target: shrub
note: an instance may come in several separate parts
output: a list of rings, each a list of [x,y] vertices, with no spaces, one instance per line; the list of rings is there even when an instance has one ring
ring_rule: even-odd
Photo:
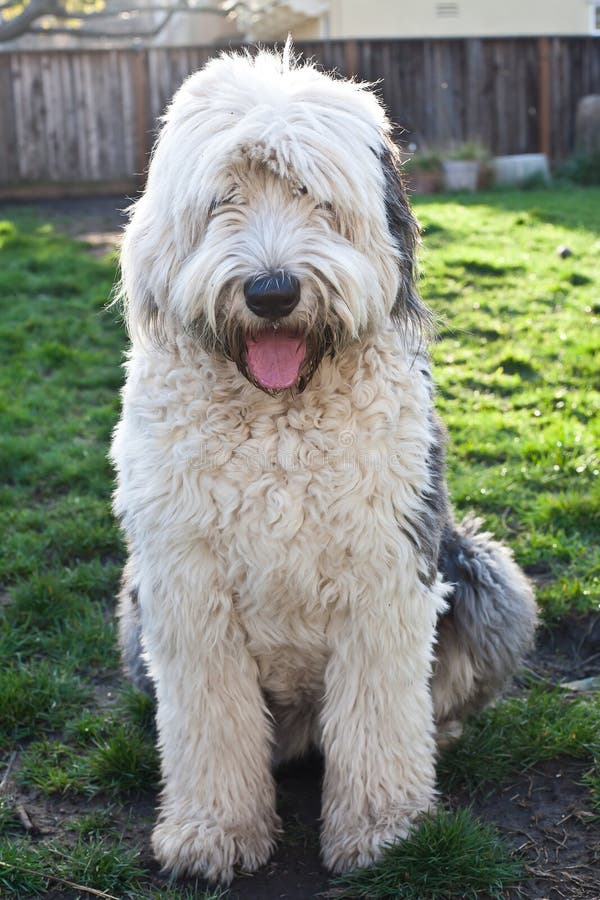
[[[569,180],[582,185],[596,185],[600,184],[600,152],[596,152],[588,155],[578,155],[573,157],[564,165],[560,171],[560,175]]]

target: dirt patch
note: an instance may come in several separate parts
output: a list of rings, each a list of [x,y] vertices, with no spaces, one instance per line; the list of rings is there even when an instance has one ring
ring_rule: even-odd
[[[88,244],[90,254],[99,258],[118,249],[127,217],[124,212],[130,201],[123,197],[113,197],[109,198],[94,198],[83,201],[79,199],[64,200],[59,203],[54,202],[44,211],[57,229],[74,238]]]
[[[319,842],[321,791],[323,769],[320,757],[315,755],[301,762],[283,768],[277,775],[278,810],[283,820],[284,835],[274,855],[268,865],[252,876],[236,878],[232,885],[231,900],[251,900],[283,898],[287,900],[306,900],[326,891],[331,877],[321,865],[319,854]]]
[[[522,888],[509,894],[510,898],[522,897],[555,900],[562,898],[579,898],[589,900],[600,897],[600,833],[592,823],[593,815],[589,809],[589,791],[581,781],[591,765],[569,759],[556,759],[543,764],[484,796],[470,796],[465,792],[457,793],[450,798],[453,806],[471,806],[476,815],[500,829],[507,841],[525,857],[527,879]]]
[[[124,211],[131,203],[132,198],[120,196],[107,197],[75,198],[59,200],[36,201],[35,207],[40,219],[53,225],[55,229],[77,240],[81,240],[89,245],[91,254],[100,258],[118,248],[127,217]]]
[[[528,667],[536,676],[560,683],[591,677],[600,673],[600,615],[582,615],[562,619],[555,627],[541,626],[538,632],[535,651],[528,663]]]
[[[121,235],[121,231],[107,231],[95,232],[86,232],[76,235],[76,238],[88,244],[90,254],[96,257],[100,258],[118,249],[120,245]]]

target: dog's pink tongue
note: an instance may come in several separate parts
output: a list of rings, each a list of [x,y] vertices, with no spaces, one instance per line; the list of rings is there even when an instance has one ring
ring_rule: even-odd
[[[254,338],[248,338],[246,345],[248,367],[253,377],[262,387],[275,390],[289,387],[297,382],[302,364],[306,354],[306,345],[304,340],[296,335],[292,335],[281,332],[273,331],[260,333]]]

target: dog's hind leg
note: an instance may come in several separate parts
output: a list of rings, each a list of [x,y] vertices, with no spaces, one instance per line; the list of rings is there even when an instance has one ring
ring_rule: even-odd
[[[438,732],[438,743],[442,745],[460,734],[462,719],[491,701],[521,665],[525,654],[532,644],[537,620],[537,611],[532,589],[524,574],[514,561],[510,550],[492,538],[489,533],[478,532],[480,520],[467,518],[459,525],[450,522],[445,529],[440,549],[439,568],[445,580],[455,588],[448,599],[449,611],[441,616],[438,625],[437,647],[432,684],[432,693]]]
[[[151,696],[154,696],[153,684],[148,674],[143,652],[140,613],[138,602],[138,589],[134,557],[130,557],[123,571],[118,602],[119,641],[124,672],[135,687]]]

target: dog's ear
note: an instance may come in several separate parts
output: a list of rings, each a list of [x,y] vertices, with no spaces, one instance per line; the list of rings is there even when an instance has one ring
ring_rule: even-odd
[[[124,308],[129,335],[144,336],[157,346],[164,346],[167,342],[167,332],[164,314],[156,302],[151,291],[147,288],[136,292],[133,299],[128,293],[124,303]]]
[[[398,149],[387,137],[379,153],[384,179],[384,200],[388,229],[398,249],[397,261],[400,274],[399,290],[390,315],[396,320],[421,332],[428,332],[431,328],[431,315],[419,295],[416,283],[416,255],[419,242],[419,228],[410,208],[402,176]]]
[[[158,346],[168,342],[168,334],[166,310],[168,274],[172,257],[169,238],[158,231],[158,216],[149,215],[151,203],[145,194],[130,210],[130,221],[125,230],[120,253],[121,279],[116,298],[121,303],[125,320],[130,337],[150,341]]]

